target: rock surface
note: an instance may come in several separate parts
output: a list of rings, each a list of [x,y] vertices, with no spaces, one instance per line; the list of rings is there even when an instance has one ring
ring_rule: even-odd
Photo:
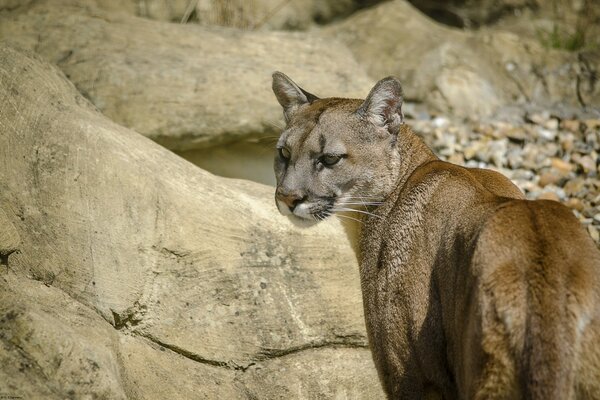
[[[206,26],[226,26],[249,30],[307,30],[318,24],[324,24],[347,16],[358,9],[370,6],[385,0],[253,0],[249,1],[245,0],[51,0],[54,7],[72,6],[89,11],[100,10],[145,18],[153,20],[195,24]],[[0,13],[24,12],[39,0],[0,0]]]
[[[13,253],[18,250],[20,243],[20,237],[16,229],[2,208],[0,208],[0,264],[8,266],[8,257]]]
[[[475,117],[490,116],[502,105],[531,102],[543,106],[552,106],[558,103],[580,106],[600,107],[600,85],[595,84],[600,54],[598,49],[574,53],[544,48],[537,38],[521,36],[501,29],[483,28],[478,31],[464,31],[437,24],[404,0],[395,0],[354,14],[340,23],[325,28],[325,32],[347,44],[359,62],[366,67],[369,74],[376,79],[389,75],[397,75],[404,84],[407,99],[428,104],[437,111],[460,117]]]
[[[35,57],[2,45],[0,55],[0,124],[5,134],[0,135],[0,182],[0,206],[21,237],[20,253],[11,255],[10,270],[0,275],[0,388],[2,393],[29,398],[174,398],[383,398],[366,343],[356,263],[348,244],[340,237],[342,229],[335,221],[307,230],[297,230],[274,209],[271,188],[243,181],[228,180],[208,174],[144,137],[109,121],[75,90],[74,86],[55,68]]]
[[[71,6],[55,7],[51,1],[40,1],[16,14],[0,16],[0,36],[21,47],[33,50],[60,67],[77,88],[107,116],[118,123],[134,129],[171,149],[184,150],[206,147],[251,137],[275,135],[282,120],[281,112],[270,91],[271,73],[277,70],[287,71],[300,84],[307,82],[325,92],[351,97],[363,96],[373,83],[344,46],[332,40],[308,33],[298,34],[282,32],[253,32],[222,28],[209,28],[152,21],[123,14]]]

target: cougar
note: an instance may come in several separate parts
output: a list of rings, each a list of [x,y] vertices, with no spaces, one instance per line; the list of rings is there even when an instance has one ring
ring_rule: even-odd
[[[493,170],[466,168],[440,160],[404,122],[402,110],[403,94],[400,82],[391,76],[376,83],[365,100],[318,97],[306,91],[281,72],[275,72],[272,87],[287,123],[278,141],[274,167],[277,181],[276,204],[281,213],[302,224],[310,226],[336,213],[353,225],[346,228],[357,254],[369,344],[384,390],[391,399],[417,399],[430,396],[446,399],[600,399],[600,252],[569,209],[557,202],[545,200],[530,201],[506,178]]]

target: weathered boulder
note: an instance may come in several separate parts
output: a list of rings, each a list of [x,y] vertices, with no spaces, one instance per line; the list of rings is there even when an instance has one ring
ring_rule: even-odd
[[[243,138],[274,135],[280,129],[281,112],[270,91],[271,73],[278,69],[290,74],[301,84],[306,82],[324,92],[353,97],[362,96],[367,93],[372,83],[347,49],[338,42],[309,33],[254,32],[223,28],[207,28],[195,25],[182,25],[137,18],[125,14],[72,6],[55,7],[51,1],[40,1],[20,12],[0,16],[0,36],[22,47],[34,50],[61,68],[78,89],[106,115],[118,123],[134,129],[171,149],[186,150],[239,140]]]
[[[347,16],[358,9],[369,6],[386,0],[297,0],[291,1],[277,0],[113,0],[51,0],[53,7],[75,6],[90,11],[97,9],[162,21],[193,23],[208,26],[212,25],[233,27],[245,29],[292,30],[306,30],[317,24],[324,24]],[[0,0],[0,13],[24,12],[39,0]]]
[[[477,27],[492,23],[505,16],[529,8],[536,8],[536,0],[409,0],[413,5],[423,12],[439,22],[452,26],[461,27]]]
[[[298,0],[294,1],[270,0],[255,0],[251,1],[243,0],[199,0],[196,4],[194,21],[204,25],[210,25],[233,26],[246,29],[271,29],[304,30],[308,29],[316,24],[323,24],[346,17],[356,10],[381,2],[383,0]]]
[[[0,49],[0,182],[0,206],[21,237],[20,251],[10,257],[10,270],[0,276],[0,379],[2,392],[26,398],[57,398],[91,396],[101,398],[336,398],[383,398],[366,344],[356,262],[336,220],[307,230],[299,230],[277,213],[272,200],[272,187],[214,177],[139,134],[111,122],[82,97],[60,71],[37,57],[3,45]]]
[[[450,28],[436,23],[418,11],[406,1],[396,0],[356,13],[342,22],[325,28],[325,32],[347,44],[359,62],[365,66],[372,78],[395,74],[404,82],[406,99],[427,103],[439,111],[450,113],[461,117],[480,116],[489,116],[501,105],[530,102],[551,107],[556,103],[591,106],[600,104],[600,86],[594,84],[598,66],[595,62],[599,54],[597,50],[584,52],[578,54],[545,48],[538,39],[522,37],[510,32],[489,28],[471,32]]]
[[[98,9],[114,13],[120,13],[128,15],[163,21],[180,22],[188,9],[191,0],[50,0],[50,4],[55,8],[59,9],[65,7],[77,7],[80,11],[93,12]],[[0,0],[0,14],[16,14],[25,12],[37,3],[39,3],[39,0]],[[193,2],[190,7],[193,11]]]

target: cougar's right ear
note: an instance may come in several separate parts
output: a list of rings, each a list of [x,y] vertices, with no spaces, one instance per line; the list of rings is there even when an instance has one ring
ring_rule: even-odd
[[[361,117],[380,127],[385,127],[391,134],[397,134],[400,126],[404,119],[401,107],[403,102],[403,91],[400,83],[395,77],[388,77],[379,81],[372,89],[366,99],[356,112]]]
[[[293,114],[301,105],[312,102],[318,99],[318,97],[302,89],[287,76],[280,72],[275,72],[272,76],[273,80],[272,85],[272,89],[278,101],[283,108],[285,120],[288,122]]]

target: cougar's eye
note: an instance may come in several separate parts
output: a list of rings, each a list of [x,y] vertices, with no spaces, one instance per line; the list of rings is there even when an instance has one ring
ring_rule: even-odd
[[[343,155],[329,154],[325,154],[318,160],[325,166],[330,167],[336,164],[342,159]]]
[[[287,148],[283,147],[278,149],[279,155],[281,158],[287,161],[290,157],[291,156],[290,152]]]

